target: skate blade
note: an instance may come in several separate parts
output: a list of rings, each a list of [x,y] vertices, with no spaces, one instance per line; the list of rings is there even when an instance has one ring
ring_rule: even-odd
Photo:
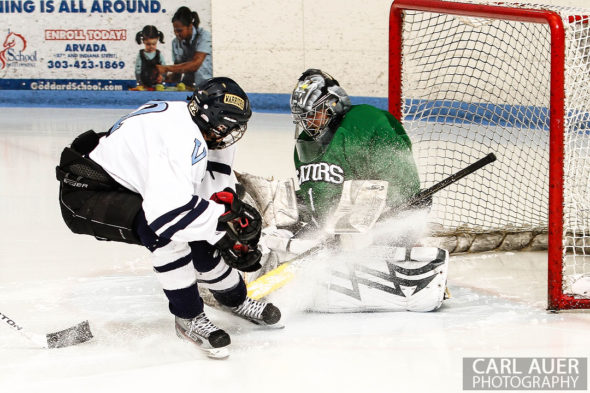
[[[263,323],[259,324],[258,325],[265,328],[274,330],[277,329],[281,329],[285,328],[285,325],[283,323],[279,322],[278,322],[274,324],[267,324]]]
[[[242,317],[238,315],[232,313],[233,316],[242,320],[247,321],[253,324],[262,328],[273,329],[282,329],[286,326],[280,321],[274,324],[268,324],[264,322],[259,320]]]
[[[218,359],[224,359],[228,357],[229,357],[229,350],[227,347],[221,348],[203,348],[201,347],[202,350],[206,352],[206,353],[209,358]]]
[[[69,328],[55,333],[50,333],[46,335],[48,348],[60,348],[79,344],[87,341],[93,338],[88,321],[84,321],[75,326]]]

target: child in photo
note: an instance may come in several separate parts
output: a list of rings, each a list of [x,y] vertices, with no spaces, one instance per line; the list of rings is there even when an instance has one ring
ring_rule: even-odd
[[[162,75],[158,73],[156,65],[165,65],[165,61],[163,55],[157,48],[158,41],[164,44],[164,34],[152,25],[146,25],[143,29],[136,34],[136,42],[139,44],[144,43],[144,49],[140,50],[137,56],[135,64],[135,75],[137,82],[137,87],[133,90],[164,90]]]

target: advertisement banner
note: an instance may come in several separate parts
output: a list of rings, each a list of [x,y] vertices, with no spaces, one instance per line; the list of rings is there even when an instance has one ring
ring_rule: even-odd
[[[172,42],[175,37],[172,19],[180,7],[187,6],[187,2],[178,0],[0,0],[0,90],[96,90],[111,91],[137,89],[136,63],[140,49],[149,50],[140,36],[140,44],[136,42],[137,34],[150,24],[163,34],[163,43],[158,39],[154,40],[166,65],[173,64]],[[199,28],[211,32],[210,9],[210,0],[188,3],[189,10],[196,12],[200,20]],[[160,83],[166,89],[175,89],[175,83]]]

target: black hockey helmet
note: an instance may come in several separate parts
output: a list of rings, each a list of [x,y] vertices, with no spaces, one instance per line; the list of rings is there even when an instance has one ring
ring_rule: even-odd
[[[247,95],[235,81],[226,77],[215,77],[199,84],[191,97],[189,97],[188,109],[194,122],[198,125],[207,140],[207,144],[210,149],[222,149],[230,146],[239,140],[245,132],[252,113]]]

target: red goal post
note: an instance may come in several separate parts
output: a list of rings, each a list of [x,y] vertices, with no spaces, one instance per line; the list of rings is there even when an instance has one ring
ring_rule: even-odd
[[[480,106],[477,110],[481,113],[481,103],[488,94],[484,89],[479,94],[477,90],[480,80],[464,86],[470,93],[465,102],[454,97],[461,94],[460,87],[448,98],[435,91],[436,81],[454,79],[454,74],[446,78],[433,74],[436,70],[436,61],[422,67],[421,58],[407,60],[404,56],[420,51],[422,58],[429,56],[428,44],[437,50],[438,61],[444,60],[445,54],[437,48],[445,45],[450,47],[449,42],[456,38],[468,39],[469,35],[459,36],[460,29],[453,27],[455,35],[443,41],[444,29],[432,34],[432,40],[414,44],[414,49],[404,51],[405,47],[404,34],[412,35],[404,30],[408,12],[414,15],[421,13],[447,15],[457,17],[476,18],[544,25],[548,27],[549,34],[548,73],[548,95],[546,104],[538,105],[531,100],[532,113],[543,114],[542,106],[548,106],[547,126],[548,130],[548,184],[539,187],[540,193],[548,192],[546,207],[548,214],[547,234],[548,264],[548,308],[552,310],[590,308],[590,293],[585,296],[564,293],[564,261],[568,250],[576,253],[581,248],[585,259],[586,243],[579,247],[573,246],[566,250],[564,238],[569,229],[564,227],[564,136],[566,132],[568,110],[566,106],[566,32],[568,23],[586,23],[589,17],[577,15],[565,15],[548,8],[529,8],[530,5],[501,3],[480,3],[431,0],[394,0],[390,12],[389,49],[389,111],[406,125],[406,121],[418,122],[425,110],[412,112],[409,102],[417,102],[424,107],[432,108],[438,105],[436,115],[431,110],[424,118],[430,122],[434,117],[438,123],[448,122],[449,126],[469,122],[473,115],[459,115],[459,119],[444,118],[451,108]],[[493,111],[512,111],[499,99],[495,102],[487,102],[485,108],[494,107]],[[414,64],[418,64],[420,75],[414,78],[405,74],[411,72]],[[484,67],[492,70],[503,69],[501,65],[491,64]],[[436,97],[423,99],[419,96],[430,87],[434,91],[424,93],[426,97]],[[472,62],[481,64],[481,51]],[[576,127],[568,132],[588,133]],[[489,126],[490,121],[486,119],[490,132],[494,132],[496,125]],[[405,61],[413,65],[408,70],[404,69]],[[406,94],[405,89],[416,91],[416,95]],[[506,160],[515,162],[519,159],[506,156]],[[424,139],[425,131],[421,131],[420,138]],[[506,129],[519,128],[511,124]],[[424,82],[426,78],[431,78],[431,83]],[[490,232],[503,230],[492,228]],[[448,26],[441,22],[437,22],[441,26]],[[483,45],[489,39],[482,39]],[[423,19],[418,23],[427,24]],[[494,205],[485,201],[486,206]],[[461,65],[453,65],[458,70]],[[520,72],[530,72],[526,68]],[[582,264],[588,263],[584,258]],[[494,58],[493,62],[501,61]],[[508,227],[516,226],[509,223]],[[409,132],[412,138],[411,126]]]

